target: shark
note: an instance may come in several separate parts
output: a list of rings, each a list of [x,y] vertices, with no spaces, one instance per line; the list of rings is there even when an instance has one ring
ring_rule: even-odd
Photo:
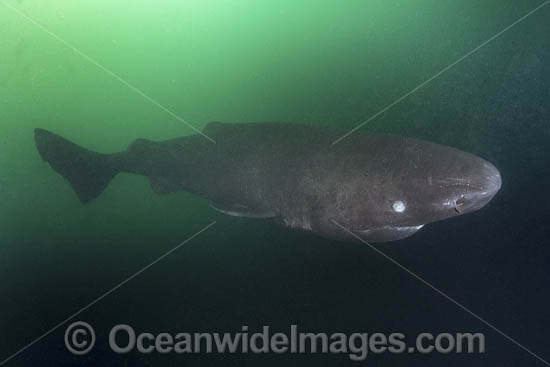
[[[306,231],[332,240],[352,242],[385,242],[404,239],[414,234],[427,224],[477,211],[486,205],[502,187],[501,174],[493,164],[473,154],[432,142],[396,135],[358,131],[346,137],[344,142],[331,144],[346,132],[340,129],[313,125],[285,123],[233,123],[211,122],[199,133],[162,141],[136,139],[124,150],[112,153],[100,153],[86,149],[48,130],[37,128],[34,133],[36,146],[41,157],[71,185],[81,202],[87,203],[99,196],[116,175],[123,172],[147,177],[154,192],[163,195],[186,190],[210,201],[212,208],[227,215],[272,220],[288,228]]]

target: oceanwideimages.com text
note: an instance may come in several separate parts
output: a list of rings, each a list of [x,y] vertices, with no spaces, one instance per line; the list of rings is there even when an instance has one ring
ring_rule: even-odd
[[[200,332],[157,333],[135,330],[131,325],[119,324],[111,328],[108,335],[109,348],[117,354],[136,353],[150,354],[155,353],[165,354],[172,353],[178,354],[225,353],[257,354],[268,353],[282,354],[286,353],[297,354],[345,354],[353,361],[364,361],[370,353],[375,354],[388,353],[392,354],[415,353],[425,354],[434,353],[446,354],[457,353],[485,353],[485,334],[467,332],[434,334],[425,332],[417,335],[411,339],[402,333],[396,332],[387,334],[378,332],[370,333],[363,332],[347,333],[337,332],[331,333],[300,330],[299,325],[291,325],[286,332],[274,332],[269,325],[254,329],[245,325],[237,332],[212,333]],[[89,324],[80,321],[72,324],[66,329],[65,342],[68,349],[75,354],[84,354],[91,351],[95,343],[95,333]]]

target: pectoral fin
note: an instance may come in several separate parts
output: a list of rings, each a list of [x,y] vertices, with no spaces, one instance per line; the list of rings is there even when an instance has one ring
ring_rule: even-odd
[[[233,216],[253,218],[272,218],[277,217],[277,214],[273,211],[260,210],[251,208],[245,205],[237,204],[231,204],[211,203],[211,207],[216,210],[225,214]]]

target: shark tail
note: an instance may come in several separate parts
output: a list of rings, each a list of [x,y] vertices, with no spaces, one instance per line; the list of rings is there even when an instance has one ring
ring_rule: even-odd
[[[91,151],[71,142],[68,140],[47,130],[37,128],[35,131],[35,144],[43,160],[50,164],[53,169],[67,180],[71,185],[81,202],[85,203],[99,196],[108,185],[113,178],[120,170],[116,168],[117,164],[115,157],[119,154],[103,154]]]

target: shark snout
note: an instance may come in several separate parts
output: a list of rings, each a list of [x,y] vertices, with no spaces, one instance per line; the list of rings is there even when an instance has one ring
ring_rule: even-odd
[[[502,185],[502,181],[500,173],[496,167],[495,167],[491,164],[487,163],[487,170],[488,172],[486,177],[487,177],[487,190],[491,195],[491,197],[495,195],[500,189]]]
[[[502,185],[502,181],[500,173],[497,168],[490,163],[484,162],[478,173],[466,184],[467,190],[455,199],[455,211],[462,213],[471,212],[479,209],[486,205],[496,194],[500,189]]]
[[[483,198],[488,198],[489,200],[500,190],[502,183],[501,177],[500,173],[496,167],[486,161],[483,166],[480,182],[481,189],[478,195]]]

